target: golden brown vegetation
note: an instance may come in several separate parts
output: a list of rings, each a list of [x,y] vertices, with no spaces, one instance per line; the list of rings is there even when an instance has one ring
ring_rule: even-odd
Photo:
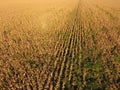
[[[14,4],[9,2],[1,5],[0,14],[0,90],[63,90],[61,89],[69,90],[120,90],[120,17],[120,9],[118,5],[119,2],[114,4],[112,0],[78,0],[72,1],[68,0],[64,1],[64,0],[59,1],[53,0],[50,1],[46,0],[44,2],[36,0],[36,3],[30,3],[34,1],[26,1],[26,3],[20,2],[15,2]],[[106,4],[106,2],[111,2],[109,3]]]

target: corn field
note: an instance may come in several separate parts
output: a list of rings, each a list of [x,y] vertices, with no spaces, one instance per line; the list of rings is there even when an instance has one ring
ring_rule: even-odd
[[[120,5],[120,1],[108,0],[63,0],[59,1],[52,0],[48,2],[46,6],[41,6],[47,2],[38,2],[35,4],[32,3],[16,5],[12,4],[9,6],[10,3],[6,4],[0,4],[0,90],[120,90]],[[56,5],[50,4],[54,2],[56,3]],[[45,10],[42,8],[46,7]],[[57,2],[62,2],[58,4]]]

